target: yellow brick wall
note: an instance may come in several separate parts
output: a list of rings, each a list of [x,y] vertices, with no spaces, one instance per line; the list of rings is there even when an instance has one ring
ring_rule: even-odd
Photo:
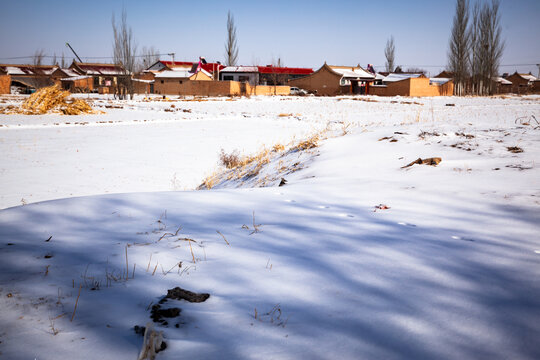
[[[253,86],[234,81],[217,81],[195,80],[182,80],[182,83],[177,79],[156,79],[154,86],[154,92],[157,94],[186,96],[227,96],[252,95],[288,95],[290,92],[290,86]],[[245,87],[245,93],[242,92],[242,87]],[[163,80],[163,85],[160,81]]]
[[[10,94],[11,90],[10,88],[11,84],[11,76],[9,75],[0,75],[0,94]]]
[[[429,78],[412,78],[390,83],[385,87],[369,87],[369,95],[388,96],[404,96],[421,97],[444,96],[451,96],[453,93],[454,83],[450,81],[442,85],[430,85]]]
[[[250,95],[289,95],[290,93],[290,86],[268,86],[264,85],[250,86],[248,83],[248,87],[247,92]]]

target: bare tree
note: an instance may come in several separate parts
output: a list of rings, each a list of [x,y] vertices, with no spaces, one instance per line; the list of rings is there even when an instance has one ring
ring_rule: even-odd
[[[480,10],[480,5],[477,1],[474,5],[472,15],[472,22],[469,29],[470,37],[470,59],[469,57],[471,76],[471,92],[474,94],[480,94],[480,86],[481,80],[480,80],[482,68],[483,67],[482,62],[483,57],[482,54],[482,45],[480,42],[481,37]]]
[[[119,24],[116,23],[114,13],[112,16],[113,40],[113,55],[114,63],[122,66],[124,75],[118,78],[118,85],[125,94],[129,93],[131,98],[133,98],[134,91],[133,82],[130,76],[134,73],[137,48],[137,46],[134,41],[131,27],[128,26],[127,21],[127,14],[125,8],[122,11],[121,19]]]
[[[499,6],[501,2],[498,0],[492,0],[491,6],[486,6],[487,19],[486,28],[488,47],[486,53],[486,74],[489,80],[487,84],[488,86],[488,92],[490,95],[494,93],[493,84],[493,78],[497,76],[499,72],[499,67],[504,48],[504,43],[502,39],[502,30],[500,22]]]
[[[287,75],[286,75],[282,73],[280,68],[284,67],[284,63],[281,58],[282,57],[278,57],[277,60],[274,58],[272,58],[271,65],[271,72],[270,77],[268,80],[272,83],[268,85],[274,85],[274,95],[278,94],[277,93],[277,86],[280,85],[286,84],[287,79]]]
[[[43,61],[45,57],[45,53],[43,49],[38,49],[40,50],[36,50],[33,57],[33,64],[37,66],[39,66],[43,64]]]
[[[394,70],[395,60],[395,48],[394,39],[392,35],[387,41],[384,53],[386,58],[386,63],[385,67],[387,72],[391,72]]]
[[[57,58],[55,53],[54,53],[51,63],[52,65],[56,65],[57,67],[58,63]]]
[[[227,41],[225,44],[225,56],[226,60],[225,61],[228,66],[235,66],[237,62],[238,58],[238,53],[237,38],[236,27],[234,22],[234,18],[229,10],[227,20]]]
[[[455,87],[454,88],[454,94],[460,96],[464,95],[465,91],[465,86],[469,73],[470,42],[471,34],[468,28],[469,14],[469,0],[457,0],[456,5],[456,10],[453,21],[453,25],[449,44],[448,59],[448,70],[453,73]]]
[[[500,23],[499,6],[499,0],[492,0],[490,5],[485,3],[481,8],[477,2],[473,9],[473,20],[471,28],[471,67],[473,75],[473,93],[480,95],[484,95],[493,94],[493,78],[498,74],[500,62],[504,48],[504,44],[502,40],[502,31]]]
[[[62,54],[60,65],[61,68],[66,68],[67,66],[67,64],[63,51]]]
[[[159,50],[157,49],[153,46],[148,47],[144,46],[141,51],[140,57],[136,67],[136,72],[139,72],[147,68],[158,61],[159,61]]]

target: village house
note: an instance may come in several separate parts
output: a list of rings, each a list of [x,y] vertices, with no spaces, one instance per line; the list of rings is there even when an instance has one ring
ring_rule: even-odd
[[[525,74],[516,72],[515,73],[505,78],[512,83],[512,92],[520,94],[531,92],[538,91],[540,90],[540,83],[537,82],[537,78],[531,74]]]
[[[159,60],[153,64],[148,67],[145,71],[153,73],[156,73],[167,70],[171,70],[186,69],[192,72],[196,72],[200,62],[171,61]],[[218,63],[201,63],[201,68],[207,72],[210,73],[213,79],[219,79],[219,72],[226,66],[224,66],[217,62]]]
[[[258,84],[263,85],[288,85],[288,81],[304,77],[313,73],[313,69],[309,68],[278,67],[270,65],[265,66],[256,66],[259,74],[259,80]]]
[[[512,82],[502,77],[493,77],[494,91],[495,94],[504,94],[511,93],[512,91]]]
[[[208,81],[212,81],[213,79],[210,73],[202,69],[196,72],[190,72],[191,69],[183,68],[177,68],[174,70],[165,70],[154,74],[154,92],[157,94],[180,95],[193,95],[188,92],[193,87],[189,83],[193,81],[203,82]]]
[[[372,85],[369,89],[369,95],[388,96],[412,96],[417,97],[440,96],[449,96],[453,95],[454,84],[452,80],[448,78],[427,78],[424,74],[398,73],[392,73],[382,79],[382,85]]]
[[[306,76],[300,78],[289,80],[289,85],[304,89],[312,93],[319,95],[325,95],[330,96],[348,94],[366,94],[371,83],[375,80],[375,76],[359,66],[354,67],[344,66],[330,66],[325,63],[320,69]]]
[[[52,72],[51,77],[52,81],[63,89],[69,91],[73,93],[78,92],[91,92],[93,89],[93,80],[92,76],[88,75],[82,75],[69,68],[65,68],[63,69],[58,67]]]
[[[234,81],[242,83],[248,83],[252,86],[255,86],[259,84],[259,72],[257,66],[228,66],[220,71],[220,76],[219,80],[224,81]]]
[[[54,83],[51,78],[51,74],[57,67],[53,65],[38,65],[0,64],[0,68],[5,77],[4,77],[3,81],[9,81],[9,90],[7,93],[15,92],[22,93],[30,93],[40,88],[53,85]],[[8,90],[4,88],[3,91]]]
[[[513,89],[512,88],[512,82],[508,81],[504,76],[502,77],[496,76],[492,78],[493,86],[493,94],[502,94],[511,93]],[[433,78],[430,80],[443,78],[448,79],[453,79],[454,76],[453,73],[446,70],[444,70]],[[465,86],[466,92],[471,90],[471,83],[472,79],[470,77],[466,79]]]
[[[120,65],[116,64],[94,63],[84,63],[73,61],[69,68],[80,76],[90,76],[92,79],[91,86],[89,91],[103,93],[114,93],[118,87],[118,84],[124,79],[132,76]],[[79,80],[83,80],[83,78],[79,78]]]
[[[265,66],[229,66],[220,71],[220,80],[225,81],[229,81],[248,82],[251,86],[262,85],[288,85],[288,81],[306,76],[313,73],[313,69],[307,68],[277,67],[270,65]]]

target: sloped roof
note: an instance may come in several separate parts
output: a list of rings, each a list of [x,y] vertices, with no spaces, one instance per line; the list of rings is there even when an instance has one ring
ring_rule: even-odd
[[[437,78],[430,78],[429,80],[431,85],[432,84],[442,85],[444,84],[451,80],[450,78],[439,78],[435,77]]]
[[[335,72],[339,74],[344,78],[351,79],[375,79],[375,76],[362,68],[358,66],[357,67],[337,66],[329,65],[330,68]]]
[[[66,75],[70,77],[78,76],[81,74],[79,74],[73,70],[69,68],[64,68],[66,69],[60,68],[60,70],[66,74]]]
[[[0,67],[9,75],[50,75],[53,71],[57,69],[57,66],[53,65],[40,65],[18,64],[1,64]]]
[[[124,69],[121,65],[117,64],[97,63],[81,63],[73,61],[72,65],[70,67],[71,69],[75,68],[76,70],[80,69],[85,75],[125,75]]]
[[[188,78],[195,74],[195,72],[192,72],[187,69],[175,69],[173,70],[166,70],[155,74],[155,78]],[[212,75],[203,69],[199,71],[210,77],[212,77]]]
[[[512,85],[512,82],[501,77],[493,77],[493,81],[494,81],[501,84],[502,85]]]
[[[414,78],[419,78],[424,76],[423,74],[415,73],[417,74],[411,73],[391,73],[382,80],[386,83],[391,82],[402,81],[402,80]]]
[[[198,65],[198,61],[194,62],[178,61],[171,61],[159,60],[159,61],[151,65],[148,69],[154,68],[155,71],[155,64],[160,64],[167,68],[171,69],[178,68],[183,68],[190,69],[197,65]],[[216,63],[207,63],[205,64],[201,64],[201,68],[207,72],[220,71],[226,66]]]
[[[155,79],[162,78],[189,78],[189,77],[194,74],[192,73],[187,69],[183,70],[165,70],[161,72],[155,74]]]
[[[308,75],[314,72],[312,68],[300,68],[286,67],[264,66],[258,66],[258,72],[262,74],[281,74],[304,75]]]
[[[536,77],[530,74],[517,74],[521,77],[526,80],[531,81],[536,81],[537,79]]]

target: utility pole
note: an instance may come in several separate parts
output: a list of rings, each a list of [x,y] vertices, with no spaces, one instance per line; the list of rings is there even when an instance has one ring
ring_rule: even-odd
[[[66,47],[67,45],[70,49],[72,51],[79,61],[81,63],[83,62],[74,50],[69,43],[66,42]]]
[[[174,64],[174,59],[175,53],[168,53],[167,55],[171,56],[172,58],[173,66]]]
[[[536,64],[539,70],[538,71],[538,79],[540,79],[540,64]]]

